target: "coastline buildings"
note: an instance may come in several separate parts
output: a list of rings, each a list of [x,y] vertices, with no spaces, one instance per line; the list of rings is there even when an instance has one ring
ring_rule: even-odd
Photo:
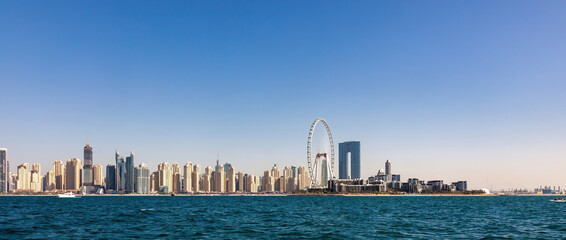
[[[193,173],[192,175],[193,170],[193,166],[191,162],[187,162],[184,166],[183,171],[183,180],[184,192],[193,192],[193,183],[192,185],[193,177]]]
[[[0,193],[7,193],[9,190],[9,184],[10,180],[9,171],[9,167],[7,159],[7,149],[5,148],[0,148]]]
[[[168,162],[165,162],[158,165],[158,192],[163,193],[171,193],[172,191],[173,183],[173,179],[171,168]]]
[[[116,149],[115,156],[116,163],[115,168],[116,168],[115,181],[115,186],[114,190],[119,191],[124,191],[125,189],[125,161],[124,157],[119,155],[119,154]]]
[[[67,160],[65,170],[66,170],[65,175],[66,181],[65,185],[65,189],[70,190],[78,190],[82,185],[82,163],[80,159],[76,158],[72,158],[72,159]]]
[[[92,186],[94,185],[93,178],[93,171],[92,167],[93,163],[93,154],[92,147],[88,144],[86,144],[84,148],[84,161],[83,174],[83,178],[84,186]]]
[[[30,165],[27,163],[23,163],[17,167],[17,176],[16,187],[15,185],[16,190],[28,190],[32,187],[30,186],[31,180],[31,172]]]
[[[92,166],[93,172],[93,185],[96,186],[102,186],[102,167],[100,164],[96,164]]]
[[[112,164],[108,164],[106,167],[106,190],[107,192],[111,190],[117,190],[116,187],[116,166]]]
[[[140,167],[135,168],[135,180],[134,189],[135,193],[140,194],[149,194],[150,192],[150,179],[149,168],[148,170],[146,163],[142,163],[138,166]]]
[[[131,151],[130,156],[126,157],[125,168],[124,177],[125,175],[125,192],[128,193],[133,193],[134,191],[135,178],[134,153],[132,152]]]
[[[361,166],[360,145],[360,141],[351,141],[339,143],[339,179],[355,179],[361,177]]]
[[[200,170],[200,166],[201,165],[195,164],[193,168],[192,177],[192,186],[193,192],[199,192],[201,188],[200,185],[201,181]]]
[[[65,164],[64,166],[61,160],[55,160],[54,165],[53,163],[53,168],[55,179],[55,189],[58,190],[62,190],[66,189],[65,186],[66,181],[65,174],[66,176]]]

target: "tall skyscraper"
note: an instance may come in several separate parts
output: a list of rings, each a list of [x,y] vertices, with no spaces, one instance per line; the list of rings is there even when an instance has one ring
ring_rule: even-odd
[[[218,166],[218,170],[219,171],[215,172],[215,186],[216,184],[215,191],[218,192],[225,192],[226,190],[226,174],[224,170],[224,165],[220,165]]]
[[[83,182],[84,186],[92,186],[94,185],[93,180],[93,171],[92,167],[93,163],[93,152],[92,147],[88,144],[86,144],[84,148],[84,159],[83,178]]]
[[[66,168],[66,189],[71,190],[79,190],[82,184],[82,163],[80,159],[74,158],[72,159],[67,160],[65,170]]]
[[[200,165],[196,164],[195,164],[193,168],[192,177],[192,188],[194,192],[199,192],[200,190],[200,179],[201,175],[200,171]]]
[[[30,188],[34,191],[37,192],[43,191],[43,179],[41,175],[41,168],[40,164],[36,163],[32,165],[31,178]]]
[[[134,153],[132,152],[131,151],[130,156],[126,157],[126,165],[125,163],[126,168],[125,177],[126,178],[125,185],[125,191],[128,193],[133,193],[134,191],[135,178]]]
[[[46,184],[46,191],[51,191],[56,189],[56,182],[55,173],[53,170],[49,170],[51,171],[48,171],[45,178]]]
[[[237,173],[238,178],[237,185],[237,191],[242,192],[244,191],[244,183],[245,181],[243,171],[242,173],[241,171]]]
[[[117,190],[116,187],[116,169],[115,165],[111,164],[108,164],[106,167],[106,189],[107,191],[112,190]]]
[[[116,163],[116,167],[115,182],[116,186],[115,190],[120,191],[124,191],[126,186],[126,175],[125,177],[126,170],[125,161],[123,156],[120,156],[118,152],[116,150],[115,155]]]
[[[101,166],[100,164],[96,164],[92,166],[93,174],[93,185],[97,186],[101,186],[102,184],[102,177]]]
[[[347,142],[339,143],[339,179],[347,179],[351,178],[352,179],[361,178],[361,166],[360,145],[360,141],[351,141]]]
[[[27,163],[23,163],[17,167],[17,174],[16,189],[19,190],[30,190],[31,188],[31,169],[29,164]]]
[[[203,180],[203,191],[206,192],[210,192],[211,190],[211,182],[212,172],[212,168],[207,166],[205,169],[205,172]]]
[[[61,160],[55,160],[54,164],[53,165],[53,169],[55,177],[55,189],[60,190],[67,189],[65,188],[66,180],[66,175],[65,164],[64,166]]]
[[[7,193],[9,189],[9,170],[7,158],[7,149],[5,148],[0,148],[0,193]]]
[[[193,192],[192,187],[193,187],[192,182],[193,177],[192,174],[193,170],[193,166],[191,162],[187,162],[184,166],[183,171],[183,180],[184,192]]]
[[[228,169],[228,173],[227,184],[228,184],[227,188],[227,192],[232,193],[236,191],[236,173],[234,168],[230,166],[229,171]]]
[[[385,164],[385,170],[386,178],[386,182],[390,182],[393,181],[392,176],[391,168],[391,164],[389,160],[387,160]]]
[[[176,192],[175,193],[181,192],[181,183],[182,185],[181,176],[181,172],[179,164],[176,162],[175,161],[172,165],[171,171],[172,173],[172,184],[173,182],[172,188],[172,192]]]
[[[141,163],[138,168],[135,168],[135,173],[136,181],[134,185],[135,187],[135,192],[139,194],[149,194],[150,190],[150,174],[146,164],[145,163]]]
[[[159,180],[159,192],[166,193],[171,193],[173,188],[173,178],[171,168],[168,162],[164,162],[164,163],[159,164],[158,168]]]

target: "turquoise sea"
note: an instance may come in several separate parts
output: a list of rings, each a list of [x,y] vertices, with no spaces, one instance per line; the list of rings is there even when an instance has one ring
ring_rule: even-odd
[[[535,238],[553,239],[566,238],[566,203],[549,202],[553,197],[537,196],[497,197],[463,196],[422,197],[418,196],[394,197],[303,196],[109,196],[86,196],[76,199],[61,199],[49,196],[32,197],[4,196],[0,198],[0,239],[114,239],[118,238],[167,239],[208,238],[219,239],[292,239],[296,238],[331,239],[405,238],[413,239],[496,238],[520,239]]]

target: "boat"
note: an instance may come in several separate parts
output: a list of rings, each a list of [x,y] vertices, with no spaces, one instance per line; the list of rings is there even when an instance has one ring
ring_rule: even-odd
[[[566,199],[565,201],[564,197],[561,197],[551,200],[553,202],[566,202]]]
[[[58,194],[58,197],[61,198],[77,198],[76,195],[75,196],[72,192],[68,192],[63,194]]]

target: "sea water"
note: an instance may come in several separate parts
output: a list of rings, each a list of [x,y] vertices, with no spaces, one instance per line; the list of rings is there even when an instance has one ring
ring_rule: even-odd
[[[86,196],[75,199],[65,199],[49,196],[1,196],[0,201],[0,239],[43,239],[47,238],[90,239],[138,238],[147,239],[163,238],[168,239],[206,238],[239,239],[291,239],[298,238],[331,239],[406,238],[416,239],[493,238],[542,238],[549,239],[566,238],[566,203],[557,203],[549,201],[554,197],[534,196],[501,197],[493,196],[414,196],[392,197],[308,196]]]

